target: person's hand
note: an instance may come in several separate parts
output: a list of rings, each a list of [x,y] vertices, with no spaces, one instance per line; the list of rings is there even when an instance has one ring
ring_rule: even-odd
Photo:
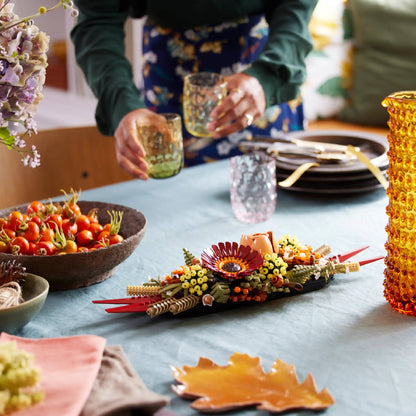
[[[155,126],[160,132],[165,133],[167,129],[166,119],[162,116],[154,112],[147,109],[138,109],[128,113],[120,122],[114,134],[116,155],[119,166],[128,173],[134,177],[144,180],[148,180],[148,166],[145,157],[145,151],[139,139],[137,125],[140,124],[146,124]]]
[[[213,132],[213,138],[220,138],[248,127],[264,113],[266,106],[266,101],[263,89],[259,81],[254,77],[242,73],[238,73],[227,77],[227,86],[228,94],[224,101],[212,111],[210,115],[213,120],[208,126],[208,130]]]

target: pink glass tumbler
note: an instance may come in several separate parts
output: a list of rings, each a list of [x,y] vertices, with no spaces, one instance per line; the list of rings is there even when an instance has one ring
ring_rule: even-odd
[[[276,186],[276,166],[275,159],[270,156],[263,154],[247,154],[240,156],[236,156],[230,159],[230,193],[232,209],[236,218],[243,222],[252,223],[263,222],[270,218],[275,211],[277,199]]]

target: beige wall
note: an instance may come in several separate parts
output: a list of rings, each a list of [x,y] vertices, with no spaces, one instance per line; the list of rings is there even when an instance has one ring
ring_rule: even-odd
[[[36,18],[35,22],[38,27],[50,36],[51,44],[55,41],[67,40],[68,66],[68,77],[69,91],[76,94],[91,96],[91,92],[86,85],[83,77],[76,65],[72,44],[69,39],[69,34],[72,26],[75,22],[68,11],[60,7],[51,12]],[[127,56],[132,64],[136,83],[140,83],[141,53],[141,26],[142,22],[138,20],[133,21],[129,20],[126,26],[126,48]],[[51,7],[56,4],[56,0],[15,0],[14,12],[20,17],[24,17],[36,13],[40,6]]]
[[[35,22],[38,27],[49,35],[53,40],[64,40],[67,36],[66,21],[65,10],[61,7],[52,12],[44,14],[44,15],[37,17]],[[24,17],[32,15],[37,12],[40,6],[51,7],[57,2],[53,0],[15,0],[14,12],[20,17]]]

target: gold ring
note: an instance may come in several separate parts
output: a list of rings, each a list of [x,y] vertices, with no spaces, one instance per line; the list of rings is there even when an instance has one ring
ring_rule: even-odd
[[[243,96],[244,96],[244,95],[243,91],[237,88],[235,88],[231,90],[231,93],[235,93],[240,95]]]
[[[253,122],[254,118],[253,115],[249,114],[250,113],[245,113],[244,116],[246,118],[247,122],[247,126],[250,126]]]

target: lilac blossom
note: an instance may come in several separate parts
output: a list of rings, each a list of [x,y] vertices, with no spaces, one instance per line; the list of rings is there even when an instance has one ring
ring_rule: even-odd
[[[60,7],[70,10],[72,16],[76,17],[78,13],[71,0],[57,0],[55,6],[48,8],[41,6],[34,15],[23,18],[19,18],[13,11],[14,5],[14,0],[0,0],[0,144],[6,145],[10,149],[17,151],[21,156],[22,163],[26,166],[35,167],[40,165],[40,155],[34,145],[29,150],[26,146],[25,137],[38,133],[34,117],[37,110],[37,106],[43,97],[41,93],[45,81],[47,62],[47,52],[49,45],[49,37],[34,24],[33,18]]]

